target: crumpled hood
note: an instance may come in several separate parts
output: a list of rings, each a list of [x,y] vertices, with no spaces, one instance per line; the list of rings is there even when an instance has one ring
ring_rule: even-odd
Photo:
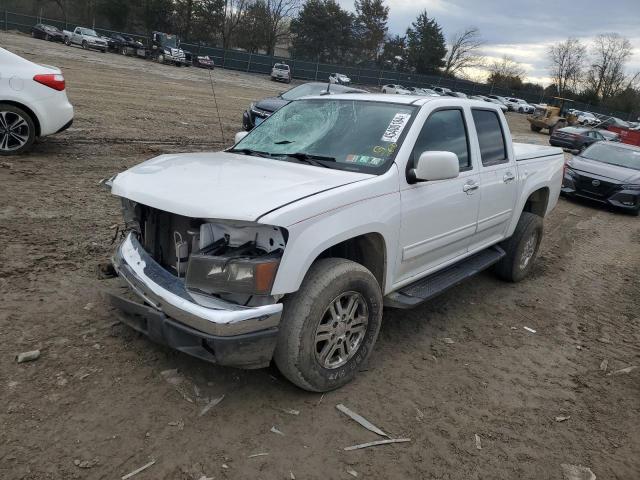
[[[225,152],[163,155],[145,162],[117,175],[113,182],[111,193],[165,211],[193,218],[209,218],[254,221],[266,213],[306,197],[347,184],[371,178],[373,175],[312,166]]]
[[[290,102],[279,97],[270,97],[259,101],[255,103],[255,107],[261,110],[268,112],[274,112],[280,108],[286,105]]]
[[[604,163],[577,156],[571,160],[569,165],[572,169],[598,176],[614,180],[623,183],[636,184],[640,184],[640,171],[624,167]]]

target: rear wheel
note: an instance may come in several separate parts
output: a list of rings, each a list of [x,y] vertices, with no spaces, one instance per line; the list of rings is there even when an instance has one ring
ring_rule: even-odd
[[[71,46],[71,42],[69,37],[65,37],[64,40],[65,45],[70,46]]]
[[[22,153],[30,148],[35,140],[35,126],[31,117],[23,110],[12,105],[0,103],[0,156],[13,155]]]
[[[49,34],[45,34],[45,38],[43,38],[47,41],[50,41],[51,38]]]
[[[344,259],[330,258],[317,261],[309,270],[298,292],[285,297],[283,314],[274,360],[282,374],[297,386],[310,391],[323,392],[335,389],[351,381],[371,354],[380,329],[382,314],[382,296],[380,288],[373,274],[360,264]]]
[[[157,57],[158,64],[159,63],[164,63],[164,56],[163,54],[159,54]]]
[[[543,232],[543,222],[541,217],[529,212],[522,212],[514,233],[510,238],[501,243],[501,247],[505,250],[506,256],[499,261],[494,268],[498,276],[505,280],[513,282],[518,282],[527,276],[532,269],[537,256]]]

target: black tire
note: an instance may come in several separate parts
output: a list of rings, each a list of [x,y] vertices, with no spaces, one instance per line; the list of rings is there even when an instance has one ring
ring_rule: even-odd
[[[127,49],[126,47],[122,47],[121,52],[121,53],[123,56],[127,56]]]
[[[371,353],[379,332],[382,316],[382,294],[379,285],[372,273],[361,265],[352,261],[338,258],[321,259],[313,264],[306,275],[299,291],[284,298],[284,307],[279,336],[274,356],[275,362],[281,373],[294,384],[305,390],[317,392],[326,392],[343,386],[354,378]],[[328,318],[329,307],[342,296],[355,295],[360,300],[360,306],[354,312],[365,312],[368,321],[357,345],[352,353],[348,353],[344,364],[337,362],[335,367],[327,368],[318,357],[322,352],[317,352],[319,343],[316,337],[317,331],[322,322]],[[327,339],[327,348],[333,352],[330,341],[336,336],[335,327],[340,323],[340,328],[349,329],[348,320],[335,321],[332,319],[322,324],[331,329],[331,339]],[[349,331],[345,330],[334,343],[342,345]],[[330,361],[334,354],[330,353],[326,357]]]
[[[541,128],[533,124],[530,124],[530,127],[531,131],[539,133],[541,130]]]
[[[156,58],[157,62],[161,64],[165,63],[164,62],[164,55],[162,54],[158,54]]]
[[[517,282],[523,279],[530,273],[538,253],[543,233],[543,221],[541,217],[532,213],[526,212],[522,212],[513,235],[499,245],[505,250],[506,254],[495,266],[494,269],[497,275],[504,280],[512,282]],[[526,261],[524,257],[529,257]],[[532,245],[528,242],[533,241]],[[535,238],[531,240],[534,234]]]
[[[82,41],[82,45],[81,43],[82,48],[86,50],[88,49],[88,45],[87,41]]]
[[[518,110],[518,113],[522,113],[520,114],[524,113],[524,110],[521,106]]]
[[[65,37],[64,40],[64,44],[67,46],[71,46],[71,42],[69,37]]]
[[[33,120],[29,114],[20,108],[9,104],[0,103],[0,112],[3,112],[2,118],[7,118],[10,125],[15,123],[19,118],[23,120],[25,125],[15,132],[22,137],[26,137],[25,143],[20,146],[15,137],[5,137],[5,134],[0,134],[0,156],[17,155],[25,152],[29,150],[35,141],[35,125]],[[1,123],[0,128],[4,133]]]

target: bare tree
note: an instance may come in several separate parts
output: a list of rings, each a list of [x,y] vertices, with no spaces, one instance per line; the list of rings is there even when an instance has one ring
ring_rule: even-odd
[[[576,91],[575,90],[581,78],[586,58],[586,47],[576,38],[568,38],[566,41],[555,44],[550,47],[548,52],[550,63],[550,73],[559,95],[563,95],[568,90]]]
[[[602,99],[607,99],[621,92],[624,88],[635,80],[634,78],[628,78],[625,72],[625,67],[633,52],[632,46],[630,41],[616,33],[599,34],[595,39],[592,49],[592,63],[586,77],[586,87]]]
[[[221,30],[223,48],[227,49],[232,46],[233,36],[245,13],[250,4],[250,0],[224,0],[223,12]]]
[[[278,42],[289,35],[288,23],[301,4],[301,0],[264,0],[266,5],[266,10],[267,18],[265,19],[266,49],[268,55],[273,55]]]
[[[511,57],[506,55],[501,58],[501,59],[493,61],[488,67],[489,77],[488,75],[487,83],[496,86],[513,89],[519,89],[522,87],[526,72],[523,66]]]
[[[473,67],[478,67],[484,65],[484,57],[478,52],[484,43],[481,38],[479,28],[471,26],[451,36],[447,52],[445,59],[444,74],[453,76],[461,73],[466,69]]]

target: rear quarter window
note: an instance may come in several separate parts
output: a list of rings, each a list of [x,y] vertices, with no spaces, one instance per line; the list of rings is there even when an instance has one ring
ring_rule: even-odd
[[[478,138],[480,149],[482,163],[485,167],[509,162],[508,161],[507,150],[501,123],[497,112],[490,110],[483,110],[473,109],[472,114]]]

